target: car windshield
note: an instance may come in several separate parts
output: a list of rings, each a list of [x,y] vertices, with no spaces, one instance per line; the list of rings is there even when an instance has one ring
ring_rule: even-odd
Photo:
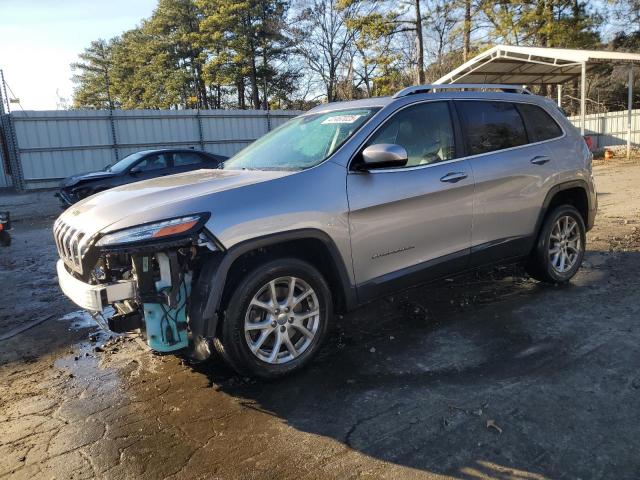
[[[304,115],[293,119],[271,132],[262,137],[225,162],[223,168],[231,170],[245,169],[266,170],[299,170],[312,167],[320,163],[331,155],[369,119],[379,108],[361,108]]]
[[[121,173],[125,171],[130,168],[133,164],[144,156],[148,152],[137,152],[129,155],[108,168],[107,171],[117,173]]]

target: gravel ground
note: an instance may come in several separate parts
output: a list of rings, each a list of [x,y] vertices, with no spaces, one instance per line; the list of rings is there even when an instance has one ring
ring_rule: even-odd
[[[55,252],[50,232],[54,212],[39,209],[16,220],[12,247],[0,250],[0,335],[27,321],[52,318],[0,344],[0,478],[275,478],[496,478],[500,479],[589,478],[631,479],[640,477],[640,324],[640,167],[636,163],[602,163],[595,167],[600,206],[596,227],[589,235],[585,265],[570,286],[545,286],[528,279],[518,268],[510,267],[440,282],[380,300],[336,320],[331,337],[315,362],[303,372],[278,382],[257,382],[234,375],[217,360],[192,367],[177,357],[153,355],[131,337],[88,336],[97,330],[57,291],[54,269]]]

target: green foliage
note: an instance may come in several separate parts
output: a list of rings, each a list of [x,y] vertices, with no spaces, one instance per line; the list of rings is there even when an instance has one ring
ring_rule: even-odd
[[[301,75],[286,68],[276,68],[275,63],[284,59],[290,46],[284,33],[285,19],[288,4],[281,0],[160,0],[151,17],[135,28],[108,42],[102,40],[92,43],[80,56],[81,61],[74,65],[76,88],[74,94],[74,105],[78,108],[108,108],[106,81],[110,84],[109,92],[116,107],[128,108],[220,108],[226,104],[234,104],[227,99],[229,92],[235,90],[239,107],[265,108],[265,95],[279,103],[295,90],[295,80]],[[248,86],[250,91],[247,102],[245,90]]]
[[[499,43],[533,46],[571,48],[592,48],[598,44],[599,38],[596,28],[602,21],[601,16],[587,12],[586,4],[577,0],[500,0],[494,3],[486,2],[481,3],[482,12],[491,25],[490,32],[491,37]]]
[[[352,0],[159,0],[152,15],[138,26],[109,41],[97,40],[91,43],[73,65],[75,87],[74,108],[140,108],[161,109],[206,108],[308,108],[322,100],[333,101],[391,94],[423,77],[430,82],[447,73],[472,55],[497,43],[570,48],[603,48],[599,35],[604,19],[594,10],[596,0]],[[601,91],[602,105],[623,103],[624,74],[612,67],[593,70],[589,89]],[[638,0],[608,0],[615,17],[633,22],[636,29],[640,28]],[[639,33],[618,34],[606,48],[636,51],[640,49]]]
[[[71,67],[74,72],[73,81],[76,85],[74,96],[74,108],[106,109],[111,107],[111,89],[109,83],[109,76],[113,66],[112,59],[113,41],[110,42],[100,39],[91,43],[79,57],[80,61],[72,64]]]

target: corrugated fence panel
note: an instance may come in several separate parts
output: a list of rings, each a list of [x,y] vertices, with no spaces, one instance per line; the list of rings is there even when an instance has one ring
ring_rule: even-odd
[[[62,112],[52,111],[50,112],[13,112],[11,116],[15,129],[24,181],[32,183],[26,186],[36,188],[49,185],[51,179],[58,179],[81,172],[99,169],[114,161],[108,116],[105,112],[93,111],[76,111]]]
[[[158,145],[181,147],[187,145],[197,144],[199,139],[198,123],[195,110],[172,111],[146,111],[134,110],[132,111],[119,111],[114,114],[118,144],[127,147],[141,147],[137,150],[150,147],[157,148]]]
[[[78,173],[100,169],[115,162],[116,158],[121,159],[130,154],[145,149],[169,147],[203,148],[208,151],[230,156],[269,131],[301,113],[296,111],[224,110],[115,110],[110,116],[109,111],[47,111],[13,112],[11,117],[16,133],[19,157],[22,167],[24,189],[55,187],[60,179]]]
[[[224,155],[231,156],[268,131],[268,120],[264,111],[247,110],[236,112],[232,116],[225,110],[201,112],[201,119],[204,144],[207,151]]]
[[[10,186],[9,180],[8,176],[4,173],[4,169],[0,164],[0,188],[5,188]]]
[[[9,164],[9,159],[5,156],[8,151],[7,147],[4,143],[4,137],[3,124],[2,120],[4,116],[0,115],[0,188],[10,187],[11,185],[10,177],[8,173],[10,171],[8,166]]]
[[[627,111],[621,111],[598,114],[593,114],[585,116],[585,134],[593,138],[595,148],[603,148],[609,146],[626,145],[628,134],[628,128],[627,124],[628,120]],[[632,144],[640,144],[640,109],[632,110],[631,135],[631,140]],[[571,122],[576,128],[580,129],[581,123],[580,116],[568,117]]]

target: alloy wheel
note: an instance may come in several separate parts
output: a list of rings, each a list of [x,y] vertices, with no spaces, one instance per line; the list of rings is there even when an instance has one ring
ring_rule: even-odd
[[[309,284],[302,279],[291,276],[275,278],[261,287],[253,297],[246,312],[244,325],[245,339],[252,353],[261,360],[271,364],[282,364],[290,362],[297,358],[309,348],[319,329],[321,318],[317,294]]]
[[[572,216],[566,215],[558,218],[551,231],[549,246],[549,260],[553,269],[559,273],[565,273],[573,268],[579,258],[582,247],[581,231],[576,220]]]

